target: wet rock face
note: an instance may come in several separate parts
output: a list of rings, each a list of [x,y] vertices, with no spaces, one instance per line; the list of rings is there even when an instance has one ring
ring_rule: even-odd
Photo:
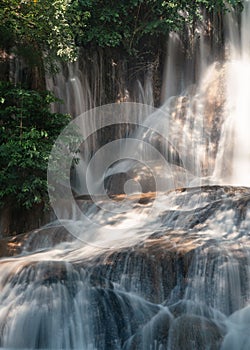
[[[43,204],[36,205],[31,209],[19,208],[18,210],[15,206],[15,203],[11,202],[6,202],[4,206],[1,206],[0,211],[0,238],[3,238],[30,231],[35,229],[55,219],[54,213],[50,210],[45,209]]]
[[[186,282],[188,267],[191,263],[193,253],[193,249],[186,254],[178,253],[170,242],[164,238],[149,240],[143,245],[127,249],[117,253],[112,253],[105,258],[105,262],[98,265],[93,264],[90,269],[95,275],[104,276],[108,274],[110,279],[115,283],[121,285],[124,290],[128,292],[133,292],[151,302],[157,303],[161,303],[166,300],[171,298],[171,294],[174,288],[178,285],[178,294],[182,296]]]
[[[215,350],[220,349],[223,337],[221,332],[218,326],[213,322],[203,317],[196,316],[192,315],[183,315],[174,320],[169,336],[168,350],[176,350],[181,349],[185,350],[194,349],[192,350],[208,349]]]
[[[11,242],[17,248],[9,252],[1,246],[2,254],[17,254],[23,249],[25,255],[0,260],[0,347],[25,348],[67,349],[80,348],[130,350],[170,349],[168,350],[191,349],[204,350],[229,349],[249,322],[250,277],[249,272],[250,251],[249,242],[250,217],[249,213],[250,191],[246,188],[209,186],[197,188],[181,189],[163,195],[163,208],[159,217],[162,226],[137,243],[114,249],[96,249],[94,254],[85,254],[91,248],[76,241],[70,242],[70,235],[60,227],[52,227],[4,242],[8,246]],[[141,207],[148,207],[155,197],[148,194],[146,204],[135,204]],[[233,324],[237,325],[237,332],[229,327]]]
[[[160,309],[160,311],[145,325],[124,343],[123,350],[149,350],[153,348],[156,344],[160,347],[167,348],[169,331],[173,318],[167,309]]]
[[[49,227],[45,227],[27,233],[21,234],[11,237],[7,237],[0,240],[0,257],[10,256],[14,256],[20,254],[25,250],[26,252],[30,252],[38,250],[51,248],[58,245],[63,242],[73,242],[74,238],[63,226],[59,225]]]

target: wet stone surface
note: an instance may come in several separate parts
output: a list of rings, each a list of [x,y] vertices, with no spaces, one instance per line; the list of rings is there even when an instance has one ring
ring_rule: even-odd
[[[249,210],[250,190],[246,188],[207,186],[202,188],[182,189],[165,194],[161,216],[161,226],[137,242],[110,249],[95,248],[74,240],[70,234],[57,225],[1,241],[0,280],[0,346],[7,348],[53,348],[116,349],[124,350],[133,349],[143,350],[158,349],[230,349],[229,344],[236,336],[230,325],[238,323],[243,330],[249,320],[250,280],[249,268],[250,256],[249,238],[250,220]],[[145,196],[148,205],[154,201],[154,195]],[[55,336],[56,331],[60,333],[60,337]]]

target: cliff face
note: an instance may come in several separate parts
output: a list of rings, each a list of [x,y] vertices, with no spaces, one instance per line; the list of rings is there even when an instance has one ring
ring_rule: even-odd
[[[1,207],[0,212],[0,237],[5,238],[5,237],[14,236],[21,233],[28,232],[42,226],[55,219],[54,215],[51,209],[46,209],[43,204],[35,206],[31,209],[21,208],[18,209],[13,207],[12,203],[5,203],[3,207]]]

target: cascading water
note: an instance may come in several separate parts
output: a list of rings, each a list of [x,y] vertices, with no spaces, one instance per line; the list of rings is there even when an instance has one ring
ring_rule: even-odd
[[[94,138],[80,148],[82,173],[84,178],[89,162],[92,171],[88,177],[93,183],[93,198],[84,196],[87,183],[75,185],[74,191],[79,193],[74,206],[66,195],[68,183],[61,183],[60,203],[62,211],[57,213],[60,220],[24,236],[18,241],[11,239],[5,242],[7,251],[13,250],[20,255],[0,259],[0,349],[9,349],[158,350],[217,350],[250,350],[249,326],[250,322],[250,249],[249,242],[250,216],[250,189],[243,187],[208,185],[214,182],[234,183],[247,185],[248,164],[247,112],[249,100],[247,90],[249,75],[249,2],[242,15],[240,46],[232,39],[238,36],[232,25],[233,17],[227,16],[229,39],[229,55],[224,63],[219,62],[218,53],[208,33],[212,25],[211,18],[190,37],[188,59],[184,54],[176,61],[175,56],[184,49],[181,38],[171,33],[168,49],[169,56],[165,71],[166,77],[162,95],[164,102],[159,110],[153,108],[152,87],[149,75],[144,84],[137,82],[137,101],[149,106],[125,104],[116,109],[118,121],[124,111],[128,113],[119,132],[127,139],[113,145],[119,156],[106,170],[100,179],[108,184],[110,196],[98,196],[100,188],[98,175],[106,159],[100,151],[97,156],[91,154],[99,147]],[[66,102],[65,110],[75,115],[102,103],[102,85],[103,73],[97,56],[96,83],[87,79],[86,71],[79,69],[80,65],[71,66],[65,76],[59,74],[53,84],[54,89]],[[74,124],[88,136],[95,128],[101,115],[96,108],[87,120],[89,124]],[[133,110],[138,127],[134,130],[126,129],[126,121],[131,121]],[[132,180],[132,189],[121,191],[113,184],[117,180],[127,187]],[[130,99],[126,85],[121,87],[123,100]],[[133,184],[141,179],[142,194]],[[178,71],[175,65],[184,66],[182,74],[171,74]],[[111,107],[102,107],[101,111],[107,116]],[[85,219],[78,215],[81,209],[85,214]],[[152,173],[156,181],[151,183]],[[74,233],[75,238],[64,229]],[[104,146],[109,150],[105,138]],[[167,167],[161,167],[164,160]],[[234,140],[230,148],[231,136]]]
[[[221,140],[221,145],[220,156],[218,159],[219,176],[226,182],[234,184],[239,184],[249,186],[250,182],[249,176],[250,170],[250,144],[248,132],[250,125],[250,120],[249,116],[250,106],[249,83],[250,77],[250,26],[249,22],[250,6],[249,2],[245,1],[244,6],[244,10],[241,15],[240,25],[237,20],[234,14],[228,15],[227,21],[228,31],[228,60],[225,64],[226,78],[226,93],[227,97],[226,108],[227,118],[223,129],[224,134]],[[224,169],[220,166],[230,159],[231,169]]]

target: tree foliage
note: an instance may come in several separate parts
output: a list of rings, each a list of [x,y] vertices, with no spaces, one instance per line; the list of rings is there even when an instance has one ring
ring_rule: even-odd
[[[231,6],[235,7],[242,6],[242,0],[174,0],[170,1],[154,0],[129,0],[125,1],[103,0],[78,0],[79,11],[90,13],[86,19],[86,26],[83,32],[78,33],[78,42],[83,45],[87,43],[95,43],[99,46],[105,47],[108,46],[113,47],[121,45],[130,51],[134,48],[138,48],[138,44],[149,36],[156,38],[160,35],[165,35],[170,31],[175,31],[182,30],[184,26],[192,24],[196,20],[201,18],[201,9],[204,8],[209,11],[215,11],[219,12],[227,10]]]
[[[74,60],[76,57],[75,32],[84,30],[84,24],[88,14],[87,12],[77,12],[79,3],[75,0],[72,1],[68,0],[1,0],[0,7],[0,40],[1,48],[9,51],[13,50],[16,54],[25,58],[29,64],[36,64],[40,62],[41,57],[51,63],[57,58],[61,58],[67,60]]]
[[[38,93],[37,91],[27,90],[20,87],[16,87],[8,83],[0,83],[0,186],[0,202],[10,200],[14,205],[29,208],[35,204],[47,201],[47,164],[52,145],[63,127],[69,122],[70,116],[56,113],[51,113],[49,109],[50,103],[56,101],[50,92],[46,92]]]
[[[68,60],[76,59],[77,45],[83,46],[89,43],[104,47],[122,46],[129,51],[137,46],[144,37],[164,35],[169,31],[182,29],[187,23],[191,23],[199,17],[201,6],[209,11],[223,11],[230,6],[242,6],[242,0],[174,0],[170,1],[154,0],[129,0],[125,1],[105,0],[1,0],[0,7],[0,43],[2,49],[15,49],[17,54],[30,60],[30,63],[36,64],[39,60],[42,52],[45,59],[52,62],[58,57]]]

